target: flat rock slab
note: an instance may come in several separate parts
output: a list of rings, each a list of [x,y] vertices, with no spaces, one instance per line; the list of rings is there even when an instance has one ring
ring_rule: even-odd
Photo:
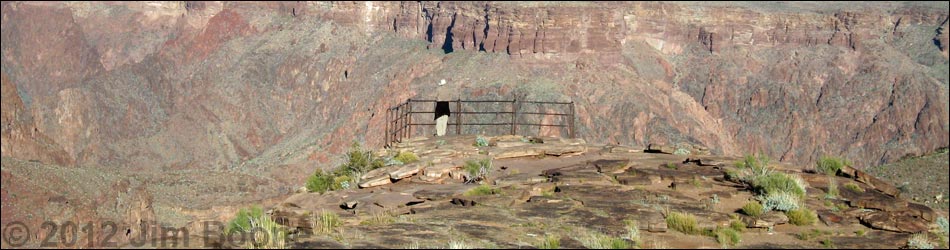
[[[580,145],[566,145],[564,146],[544,146],[540,147],[540,151],[547,155],[558,156],[569,156],[582,154],[587,151],[587,147]]]
[[[448,162],[446,163],[439,163],[429,167],[425,167],[422,171],[425,176],[433,178],[439,178],[449,173],[454,170],[460,169],[462,167],[452,162]]]
[[[629,166],[630,160],[625,159],[613,160],[601,159],[603,160],[597,160],[591,163],[597,168],[597,172],[604,173],[611,173],[622,170]]]
[[[929,223],[923,220],[906,213],[899,213],[880,211],[876,211],[864,215],[860,217],[860,220],[871,227],[871,228],[896,232],[913,233],[926,232],[929,228]]]
[[[517,147],[505,149],[496,149],[489,152],[495,160],[501,159],[523,157],[534,156],[538,156],[544,154],[544,151],[538,148],[530,146],[524,146],[520,147]]]
[[[380,193],[368,198],[367,203],[373,204],[380,207],[387,209],[397,208],[413,204],[421,203],[426,200],[414,197],[414,195],[406,193],[387,192],[385,193]]]
[[[357,185],[361,188],[367,188],[391,184],[392,182],[388,174],[384,174],[386,175],[380,175],[376,177],[370,178],[363,181]]]
[[[440,185],[429,187],[425,189],[414,192],[413,196],[418,199],[433,200],[442,200],[452,198],[450,197],[458,195],[473,187],[470,185],[455,184],[457,185]]]
[[[523,173],[521,174],[512,175],[499,178],[494,181],[495,185],[503,186],[507,186],[523,184],[534,184],[548,182],[549,179],[547,177],[534,174]]]
[[[424,166],[421,164],[411,163],[413,164],[406,164],[398,167],[393,170],[388,172],[390,179],[397,180],[409,177],[416,174],[420,172]]]

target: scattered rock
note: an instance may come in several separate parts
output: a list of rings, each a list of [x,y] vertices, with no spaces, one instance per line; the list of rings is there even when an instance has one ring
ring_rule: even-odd
[[[352,200],[354,201],[350,201],[344,202],[341,206],[342,208],[347,209],[352,209],[356,208],[356,207],[359,203],[358,201]]]
[[[402,179],[416,174],[422,170],[422,164],[418,164],[412,163],[414,164],[406,164],[399,167],[395,169],[388,173],[391,179],[396,180]]]
[[[832,211],[828,210],[820,210],[816,212],[819,218],[825,225],[830,226],[840,226],[844,220],[844,217],[834,214]]]
[[[788,223],[788,217],[784,214],[780,212],[769,212],[756,219],[751,217],[745,216],[742,217],[743,222],[747,224],[747,227],[752,228],[766,228],[773,227],[776,225],[780,225]]]
[[[469,207],[477,205],[476,204],[476,202],[472,200],[460,198],[452,198],[451,203],[457,205],[465,207]]]

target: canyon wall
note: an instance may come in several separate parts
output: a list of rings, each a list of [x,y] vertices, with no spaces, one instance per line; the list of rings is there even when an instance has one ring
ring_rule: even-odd
[[[440,78],[463,85],[463,95],[472,98],[527,98],[576,102],[578,135],[594,143],[635,145],[688,143],[706,146],[721,154],[764,153],[776,159],[810,166],[821,155],[845,156],[864,168],[948,146],[948,114],[947,3],[639,3],[591,2],[548,3],[468,2],[215,2],[57,3],[6,2],[2,4],[3,156],[65,166],[87,166],[134,171],[174,171],[194,169],[241,172],[296,186],[315,167],[330,168],[354,140],[382,147],[385,109],[407,98],[426,95]]]

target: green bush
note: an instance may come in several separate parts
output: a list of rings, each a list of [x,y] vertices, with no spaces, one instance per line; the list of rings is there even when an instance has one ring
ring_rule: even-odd
[[[772,170],[768,167],[770,160],[767,156],[756,157],[752,155],[747,155],[744,159],[735,163],[736,167],[741,170],[746,169],[750,170],[753,176],[764,175],[770,172]]]
[[[820,158],[817,163],[816,172],[823,173],[829,175],[836,175],[843,167],[847,166],[851,166],[851,162],[847,161],[847,160],[834,157],[829,157],[825,156]]]
[[[735,246],[739,244],[741,240],[740,233],[735,230],[731,228],[721,228],[716,230],[715,239],[721,244],[731,246]]]
[[[801,205],[801,199],[796,195],[785,192],[775,192],[762,196],[758,198],[762,200],[762,204],[764,208],[764,211],[789,211],[798,209]]]
[[[487,175],[492,168],[492,162],[491,158],[487,158],[480,160],[469,160],[465,162],[464,169],[467,174],[465,182],[468,183],[474,183],[483,180]]]
[[[237,215],[233,219],[229,221],[225,231],[228,235],[236,232],[250,232],[252,228],[251,225],[251,219],[257,219],[262,218],[264,214],[262,208],[258,206],[254,206],[249,209],[243,208],[238,211]]]
[[[478,135],[475,140],[475,142],[473,145],[477,147],[485,147],[489,145],[489,142],[487,138],[483,137],[480,135]]]
[[[311,192],[316,192],[323,193],[332,190],[333,186],[333,176],[325,174],[320,170],[316,170],[316,172],[307,179],[306,186],[307,190]]]
[[[254,232],[252,240],[248,246],[246,247],[256,249],[287,249],[287,242],[288,232],[280,225],[273,220],[266,214],[251,221],[251,227],[260,230],[251,230]]]
[[[784,192],[794,194],[800,197],[804,197],[805,191],[804,181],[797,177],[778,172],[774,172],[767,175],[757,177],[753,181],[752,185],[755,192],[761,195],[773,193]]]
[[[419,160],[417,155],[412,152],[406,151],[402,151],[404,152],[401,152],[395,156],[395,160],[397,160],[403,163],[407,164],[415,162]]]
[[[799,209],[793,210],[787,212],[786,214],[788,217],[790,223],[799,226],[805,226],[814,224],[818,220],[817,216],[814,211],[810,210],[806,208]]]
[[[750,216],[754,218],[758,218],[765,211],[763,206],[757,201],[751,201],[743,206],[741,211],[745,214]]]
[[[350,150],[346,155],[346,162],[337,169],[336,175],[347,175],[355,178],[374,169],[380,168],[386,165],[386,162],[381,158],[377,158],[370,149],[364,151],[358,142],[354,142],[351,146]]]
[[[834,176],[829,176],[829,180],[828,189],[827,195],[833,198],[839,196],[840,194],[838,188],[837,182]]]
[[[669,228],[679,231],[683,233],[693,235],[700,234],[701,230],[697,226],[697,222],[695,216],[688,214],[681,213],[677,212],[671,212],[666,216],[666,221]]]
[[[744,223],[741,219],[735,218],[737,219],[733,219],[730,223],[730,228],[735,231],[739,232],[743,232],[746,229],[747,225],[748,224]]]

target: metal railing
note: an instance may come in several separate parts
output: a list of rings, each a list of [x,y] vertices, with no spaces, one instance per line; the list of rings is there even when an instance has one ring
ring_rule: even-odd
[[[569,138],[575,138],[575,111],[573,102],[551,102],[507,100],[454,100],[449,102],[451,109],[450,121],[447,128],[454,126],[456,134],[463,134],[463,126],[509,127],[509,133],[514,135],[519,133],[519,127],[524,131],[528,131],[524,127],[554,127],[567,130]],[[417,114],[430,114],[434,116],[436,100],[421,100],[407,99],[406,101],[388,109],[387,114],[385,145],[388,147],[405,139],[413,136],[420,127],[425,128],[434,127],[435,122],[414,122],[413,116]],[[561,123],[544,123],[544,119],[549,117],[555,118]],[[500,109],[484,111],[479,109],[486,105],[490,105]],[[431,107],[427,109],[420,109],[418,103],[432,103]],[[525,106],[535,105],[538,109],[525,111]],[[480,118],[480,116],[494,115],[494,118]],[[554,113],[547,110],[553,109]],[[521,121],[527,119],[533,121]],[[465,118],[470,118],[467,122]]]

